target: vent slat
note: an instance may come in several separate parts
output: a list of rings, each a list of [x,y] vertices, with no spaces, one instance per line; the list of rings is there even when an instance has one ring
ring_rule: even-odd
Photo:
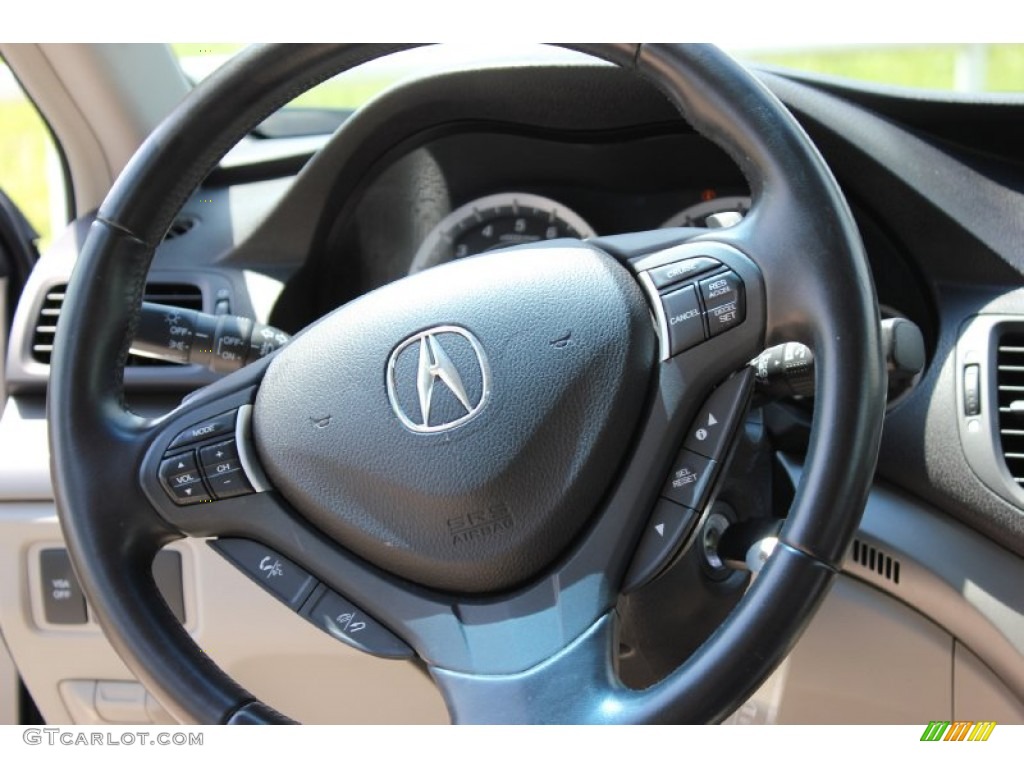
[[[50,288],[45,295],[33,333],[31,348],[32,359],[39,363],[48,365],[53,351],[53,341],[67,285],[58,285]],[[185,283],[155,283],[146,285],[143,298],[144,301],[199,311],[203,310],[203,297],[199,287]],[[129,355],[127,366],[165,366],[178,364],[165,361]]]
[[[863,569],[897,585],[900,581],[900,562],[896,559],[877,548],[858,539],[854,539],[851,554],[851,561]]]

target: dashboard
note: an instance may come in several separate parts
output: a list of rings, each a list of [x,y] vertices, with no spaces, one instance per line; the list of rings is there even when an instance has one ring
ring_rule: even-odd
[[[865,244],[883,317],[905,317],[921,328],[927,363],[915,387],[889,407],[873,495],[837,598],[845,608],[820,625],[814,647],[789,672],[794,690],[811,690],[827,646],[849,631],[850,605],[877,624],[876,649],[881,679],[913,656],[927,634],[927,670],[960,668],[961,688],[1012,718],[1024,718],[1024,492],[1008,469],[1002,443],[1015,399],[1000,400],[1000,365],[1000,338],[1024,328],[1024,253],[1020,248],[1024,194],[1024,154],[1014,132],[1024,118],[1024,103],[1007,99],[978,104],[951,98],[929,100],[764,72],[763,81],[793,110],[828,162],[843,189]],[[566,237],[588,238],[664,228],[730,226],[751,207],[751,188],[730,158],[687,125],[663,97],[632,75],[611,67],[557,65],[452,72],[410,82],[385,93],[310,151],[309,143],[267,142],[243,162],[226,161],[187,203],[158,252],[150,278],[151,298],[166,290],[209,312],[228,310],[295,333],[339,306],[408,274],[499,247]],[[32,276],[16,316],[6,365],[11,399],[0,428],[0,450],[12,458],[0,471],[6,499],[50,502],[46,464],[11,448],[27,440],[45,454],[43,408],[48,362],[40,319],[65,284],[89,223],[85,219],[69,230]],[[646,657],[633,661],[634,679],[646,684],[712,627],[702,624],[688,636],[689,608],[652,617],[644,595],[620,607]],[[805,399],[766,405],[756,426],[772,446],[773,493],[783,505],[798,476],[811,425],[812,401]],[[129,397],[141,412],[159,413],[213,376],[196,367],[135,363],[126,372]],[[202,557],[184,550],[186,625],[200,632],[199,616],[225,607],[204,593]],[[814,716],[813,696],[789,703],[791,719]],[[844,682],[866,701],[873,676]],[[15,630],[13,642],[29,642],[39,627],[30,623]],[[746,712],[757,721],[779,714],[762,702]],[[980,394],[983,411],[965,409],[966,386]],[[893,709],[894,719],[923,708],[909,693],[905,709]],[[59,696],[33,693],[62,715]],[[689,637],[670,651],[658,637]],[[61,628],[42,621],[42,630],[61,639]],[[951,688],[944,696],[952,713],[956,694]],[[87,671],[61,673],[79,678],[97,675]]]

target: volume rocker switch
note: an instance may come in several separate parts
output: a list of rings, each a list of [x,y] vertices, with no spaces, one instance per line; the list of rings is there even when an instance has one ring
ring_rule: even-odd
[[[210,501],[210,497],[203,484],[193,450],[167,459],[161,462],[159,470],[159,477],[165,489],[176,505],[185,506]]]

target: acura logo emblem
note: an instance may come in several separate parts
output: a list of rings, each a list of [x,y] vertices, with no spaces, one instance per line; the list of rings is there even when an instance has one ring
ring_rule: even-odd
[[[418,433],[434,433],[453,429],[475,417],[484,408],[490,393],[490,371],[486,356],[480,342],[465,328],[447,325],[434,327],[407,338],[392,351],[387,365],[387,391],[392,408],[405,428]],[[460,362],[457,366],[453,356]]]

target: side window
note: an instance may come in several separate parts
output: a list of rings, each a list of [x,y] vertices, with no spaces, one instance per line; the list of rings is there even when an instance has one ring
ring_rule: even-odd
[[[62,167],[50,132],[31,101],[27,98],[5,62],[0,57],[0,187],[25,216],[39,237],[38,246],[42,253],[67,221],[67,215]]]

